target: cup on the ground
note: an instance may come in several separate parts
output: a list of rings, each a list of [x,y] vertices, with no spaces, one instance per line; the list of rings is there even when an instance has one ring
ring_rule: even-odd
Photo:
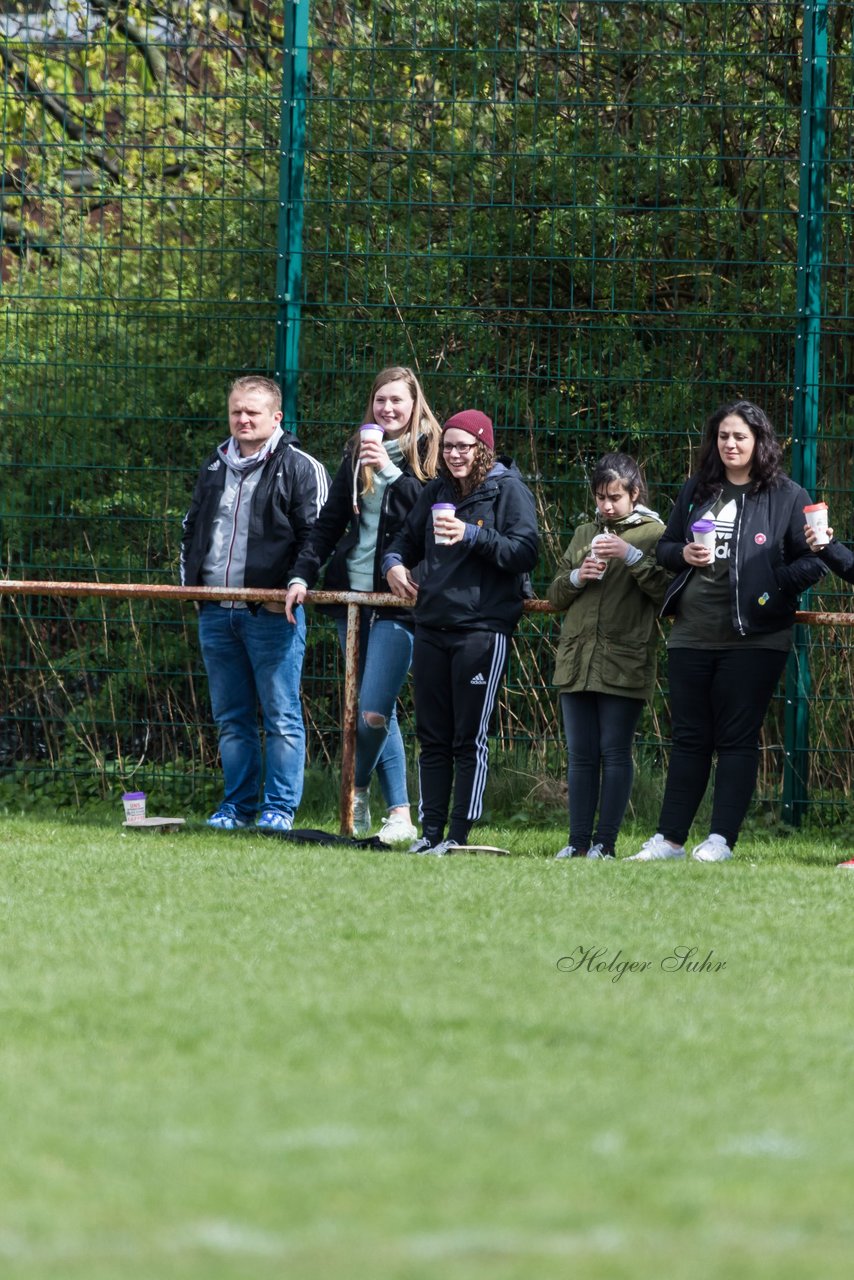
[[[828,532],[828,508],[825,502],[805,506],[803,509],[806,521],[814,531],[816,536],[815,545],[820,547],[828,545],[829,541]]]
[[[360,427],[360,436],[362,444],[370,442],[373,443],[382,444],[384,437],[384,428],[376,424],[365,424]]]
[[[601,545],[602,542],[607,540],[608,535],[604,534],[599,534],[594,536],[591,542],[591,548],[589,553],[587,559],[592,561],[599,567],[598,578],[601,580],[605,573],[607,568],[607,560],[600,559],[596,552],[597,544]]]
[[[696,521],[691,525],[692,538],[695,543],[704,547],[714,556],[716,533],[716,521],[705,518]]]
[[[144,821],[146,814],[146,793],[142,792],[123,793],[122,797],[126,823],[131,824]]]
[[[450,539],[437,531],[436,526],[437,517],[444,515],[454,515],[456,510],[455,504],[449,503],[438,503],[432,505],[432,513],[434,529],[434,538],[437,545],[450,545]]]

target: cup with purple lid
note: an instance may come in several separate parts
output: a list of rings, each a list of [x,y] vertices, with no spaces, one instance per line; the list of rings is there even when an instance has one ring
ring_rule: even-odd
[[[445,515],[454,515],[457,507],[452,503],[436,503],[431,506],[434,530],[434,540],[437,545],[450,545],[451,539],[438,531],[436,523],[438,518]]]
[[[383,427],[377,424],[371,423],[360,426],[360,438],[362,444],[371,443],[382,444],[385,432]]]
[[[691,525],[692,538],[694,543],[706,547],[714,557],[716,533],[716,522],[710,518],[700,518]]]

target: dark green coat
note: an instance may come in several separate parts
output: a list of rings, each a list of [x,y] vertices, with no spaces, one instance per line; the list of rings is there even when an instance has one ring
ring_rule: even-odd
[[[658,633],[657,616],[671,575],[656,563],[655,548],[665,526],[653,513],[638,509],[624,520],[608,522],[607,529],[643,551],[643,556],[633,567],[618,559],[609,560],[603,579],[575,587],[570,583],[570,571],[579,567],[590,550],[591,539],[605,527],[602,522],[588,523],[577,528],[547,594],[551,604],[566,611],[558,644],[554,682],[561,692],[602,692],[647,700],[654,690]]]

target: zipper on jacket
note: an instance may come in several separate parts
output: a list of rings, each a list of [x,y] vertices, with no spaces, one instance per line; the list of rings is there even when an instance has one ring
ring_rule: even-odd
[[[742,636],[746,635],[741,612],[739,573],[739,547],[744,516],[744,504],[747,496],[743,493],[740,498],[740,513],[735,532],[735,596],[736,614],[739,632]]]
[[[226,556],[225,573],[225,586],[230,586],[230,576],[233,552],[236,538],[238,516],[242,498],[243,476],[239,476],[237,482],[237,491],[232,510],[232,527]],[[247,530],[247,559],[248,557],[248,528]],[[234,602],[231,602],[231,607],[234,608]]]

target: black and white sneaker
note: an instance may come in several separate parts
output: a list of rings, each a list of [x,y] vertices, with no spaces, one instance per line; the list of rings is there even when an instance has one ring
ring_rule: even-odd
[[[422,836],[411,843],[406,852],[410,854],[420,854],[428,851],[432,848],[431,841],[426,837]]]

